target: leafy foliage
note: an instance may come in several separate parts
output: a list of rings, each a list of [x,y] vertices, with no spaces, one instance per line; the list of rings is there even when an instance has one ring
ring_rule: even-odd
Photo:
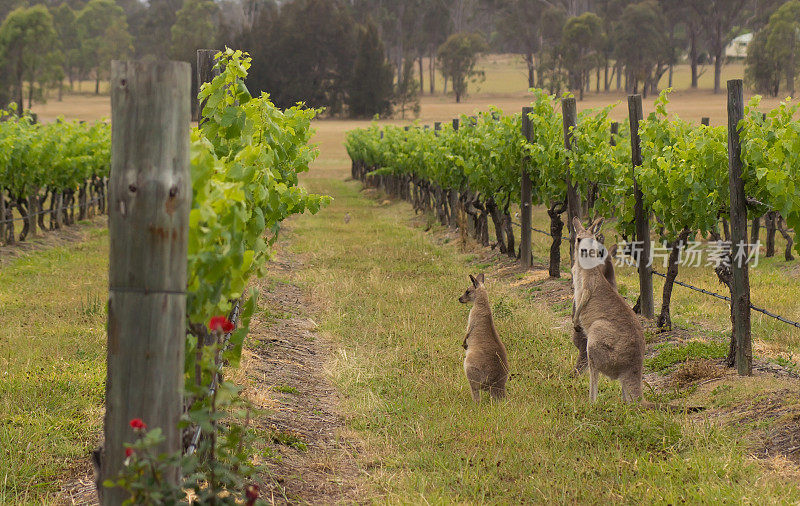
[[[39,189],[46,187],[59,191],[78,188],[93,176],[102,177],[108,176],[110,168],[110,125],[104,122],[88,124],[75,121],[67,122],[62,120],[47,124],[34,124],[29,116],[18,117],[11,111],[0,111],[0,189],[6,189],[13,198],[26,198]]]
[[[239,386],[216,377],[222,363],[237,367],[256,302],[255,293],[244,293],[251,276],[262,276],[273,243],[277,240],[281,222],[291,215],[309,211],[314,213],[330,201],[329,197],[309,194],[298,185],[298,173],[305,171],[318,152],[308,144],[312,134],[310,123],[318,111],[297,106],[283,111],[274,106],[267,95],[251,96],[244,83],[251,60],[247,54],[237,50],[227,49],[218,55],[217,66],[222,73],[201,87],[199,98],[205,101],[200,127],[192,130],[191,161],[193,197],[189,228],[187,323],[193,334],[187,336],[185,372],[185,394],[192,401],[184,418],[184,424],[199,427],[208,437],[200,442],[197,453],[189,456],[154,454],[153,449],[159,442],[155,431],[142,436],[132,447],[133,453],[121,476],[106,485],[122,487],[131,494],[130,504],[186,497],[184,490],[192,490],[200,504],[239,504],[250,491],[246,481],[258,471],[251,460],[253,435],[248,429],[249,407],[239,396]],[[213,342],[208,344],[204,322],[221,314],[228,314],[235,299],[242,299],[240,326],[225,339],[222,328],[210,332]],[[158,478],[160,472],[179,463],[184,475],[183,481],[176,487]],[[202,380],[197,384],[195,374],[199,368]],[[216,389],[209,393],[208,384],[216,383]]]

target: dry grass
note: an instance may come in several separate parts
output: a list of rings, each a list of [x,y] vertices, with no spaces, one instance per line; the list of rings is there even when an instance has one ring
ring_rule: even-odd
[[[682,365],[673,373],[672,378],[676,386],[682,388],[695,382],[702,380],[717,378],[721,377],[726,371],[718,365],[717,361],[708,359],[694,360],[688,361]]]

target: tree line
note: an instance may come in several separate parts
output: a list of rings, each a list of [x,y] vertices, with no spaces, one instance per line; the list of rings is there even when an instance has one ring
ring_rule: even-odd
[[[476,67],[478,55],[486,51],[519,54],[526,63],[528,85],[557,93],[570,89],[581,98],[585,90],[608,91],[612,89],[654,93],[666,74],[671,86],[674,65],[685,60],[691,68],[691,88],[697,88],[701,74],[713,70],[715,91],[719,92],[727,45],[740,33],[755,32],[747,68],[748,82],[760,92],[777,93],[783,78],[789,91],[794,89],[796,30],[800,25],[798,0],[385,0],[149,0],[69,0],[18,6],[19,0],[0,0],[0,103],[47,98],[48,90],[74,89],[75,84],[91,78],[98,93],[112,58],[175,58],[193,63],[196,48],[231,46],[249,51],[256,60],[247,82],[250,89],[268,91],[276,104],[284,108],[301,101],[312,107],[326,107],[328,114],[360,117],[417,112],[420,93],[452,93],[458,102],[466,93],[468,84],[483,77]]]

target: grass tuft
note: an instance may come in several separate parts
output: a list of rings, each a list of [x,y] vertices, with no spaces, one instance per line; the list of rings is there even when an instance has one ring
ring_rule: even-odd
[[[653,357],[645,359],[645,366],[653,371],[662,372],[668,369],[674,365],[692,359],[708,359],[721,358],[726,356],[729,346],[725,343],[693,341],[683,345],[676,345],[667,343],[663,345],[657,346],[658,354]]]

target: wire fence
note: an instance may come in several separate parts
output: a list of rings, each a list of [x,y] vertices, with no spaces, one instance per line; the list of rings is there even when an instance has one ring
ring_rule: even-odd
[[[219,380],[224,363],[222,359],[222,354],[227,348],[231,335],[235,330],[225,334],[219,355],[219,359],[215,363],[216,369],[211,380],[208,391],[208,396],[211,397],[214,395],[219,384]],[[197,449],[202,433],[202,426],[197,426],[184,455],[189,456],[195,453]],[[241,308],[241,299],[236,301],[229,318],[234,327],[237,325]]]
[[[800,329],[800,322],[797,322],[763,308],[756,306],[751,303],[749,307],[753,310],[766,315],[777,320]],[[676,280],[672,281],[678,285],[694,291],[726,301],[731,302],[730,297],[717,293]],[[552,237],[551,233],[532,227],[529,228],[533,231]],[[652,269],[653,274],[666,279],[666,275]],[[521,224],[512,221],[512,224],[522,228]]]

